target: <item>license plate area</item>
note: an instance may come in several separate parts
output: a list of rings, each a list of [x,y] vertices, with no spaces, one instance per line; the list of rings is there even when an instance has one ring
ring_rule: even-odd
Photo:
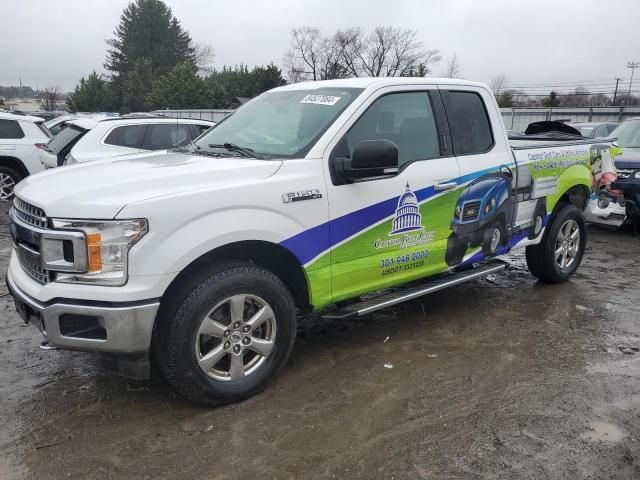
[[[42,333],[46,335],[46,331],[43,319],[41,313],[32,308],[31,306],[26,303],[15,297],[14,296],[14,301],[16,310],[19,315],[26,324],[30,324],[36,326]]]

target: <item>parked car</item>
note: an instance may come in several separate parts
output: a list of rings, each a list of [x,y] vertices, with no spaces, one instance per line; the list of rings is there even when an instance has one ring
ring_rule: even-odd
[[[578,123],[569,123],[569,125],[579,130],[580,134],[585,137],[590,138],[604,138],[610,136],[611,132],[620,124],[617,122],[582,122]]]
[[[615,158],[615,162],[618,179],[612,183],[612,188],[623,191],[626,207],[626,213],[628,218],[636,221],[640,221],[640,117],[627,120],[618,127],[611,133],[611,137],[615,138],[615,143],[622,148],[622,154]]]
[[[153,360],[176,391],[195,402],[210,405],[243,399],[262,390],[285,363],[294,343],[298,313],[312,313],[336,319],[358,316],[504,269],[507,264],[494,258],[512,249],[525,248],[528,270],[543,282],[566,282],[578,270],[587,244],[583,211],[592,188],[591,149],[596,142],[576,135],[508,140],[496,101],[487,85],[463,80],[400,77],[343,79],[287,85],[259,95],[184,148],[44,172],[19,184],[10,218],[14,248],[6,281],[21,317],[42,331],[48,346],[99,353],[115,371],[132,376],[147,376]],[[446,252],[453,217],[478,224],[481,213],[490,220],[491,208],[512,212],[500,227],[499,248],[479,249],[472,240],[459,240],[463,253],[456,265],[447,265]],[[143,146],[150,127],[116,120],[100,122],[102,140],[127,139],[134,150]],[[479,208],[459,204],[461,194],[481,200]],[[99,141],[91,141],[84,155],[94,156]],[[545,203],[545,214],[535,214],[542,199]]]
[[[203,120],[183,119],[174,119],[151,116],[135,116],[129,117],[81,117],[67,122],[67,126],[40,151],[42,166],[49,168],[130,154],[171,148],[186,145],[210,128],[215,123]]]
[[[5,201],[12,198],[15,185],[27,176],[42,170],[39,158],[38,151],[48,142],[52,135],[44,125],[44,120],[38,117],[0,112],[0,201]]]

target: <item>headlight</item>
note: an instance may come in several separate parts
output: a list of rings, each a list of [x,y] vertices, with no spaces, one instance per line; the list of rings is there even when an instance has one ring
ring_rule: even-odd
[[[635,172],[634,177],[634,178],[639,179],[640,179],[640,170],[639,170]]]
[[[53,219],[53,224],[55,229],[78,230],[82,231],[86,234],[87,250],[87,273],[57,273],[56,281],[67,283],[77,283],[115,286],[124,285],[128,277],[128,250],[148,232],[147,220],[143,219],[106,221],[96,221],[61,219]]]
[[[485,213],[489,213],[495,207],[496,203],[496,196],[492,197],[491,198],[487,204],[485,206],[484,211]]]

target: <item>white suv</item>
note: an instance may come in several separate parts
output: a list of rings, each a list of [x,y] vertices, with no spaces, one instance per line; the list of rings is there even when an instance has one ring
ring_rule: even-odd
[[[81,118],[72,121],[40,152],[40,158],[43,165],[48,168],[149,151],[163,150],[188,144],[215,124],[206,120],[176,119],[148,116],[141,117],[137,116],[101,119]]]
[[[39,160],[38,151],[50,140],[51,134],[43,124],[44,119],[37,117],[11,114],[0,112],[0,201],[9,200],[13,195],[14,186],[25,177],[42,170]]]

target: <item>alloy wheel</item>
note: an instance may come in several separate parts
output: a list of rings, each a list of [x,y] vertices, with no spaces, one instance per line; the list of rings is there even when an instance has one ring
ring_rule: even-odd
[[[570,219],[563,224],[559,230],[555,246],[555,257],[557,265],[561,270],[565,270],[571,267],[576,260],[580,247],[580,243],[581,239],[580,234],[580,229],[578,224],[575,220]]]
[[[196,358],[201,369],[210,377],[216,380],[227,381],[241,380],[257,371],[272,353],[275,344],[276,324],[274,312],[267,302],[261,298],[250,294],[238,294],[225,299],[212,308],[202,320],[196,336],[195,346]]]

